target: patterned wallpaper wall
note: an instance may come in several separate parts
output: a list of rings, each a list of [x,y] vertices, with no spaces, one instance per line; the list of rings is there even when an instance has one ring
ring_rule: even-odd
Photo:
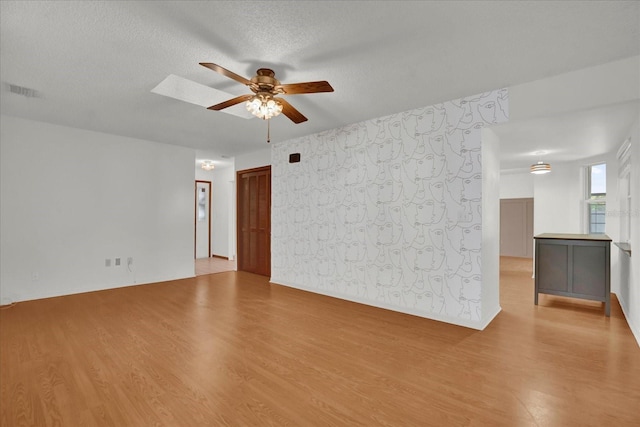
[[[481,129],[486,125],[508,121],[508,92],[503,89],[368,121],[273,145],[272,153],[272,282],[427,317],[460,319],[469,322],[478,322],[481,318],[482,267],[480,263],[482,214]],[[300,163],[289,163],[290,153],[301,153]]]

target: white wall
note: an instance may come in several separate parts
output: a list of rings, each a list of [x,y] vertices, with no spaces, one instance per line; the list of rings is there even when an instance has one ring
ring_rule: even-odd
[[[500,199],[527,198],[534,198],[534,176],[527,170],[523,171],[501,171],[500,182]]]
[[[632,194],[630,215],[631,219],[630,241],[632,252],[630,259],[624,259],[630,269],[628,276],[629,278],[628,282],[620,284],[620,289],[617,295],[630,327],[640,346],[640,120],[637,120],[630,132],[631,142],[631,194]],[[619,250],[616,248],[612,248],[614,254]],[[612,271],[612,276],[616,273]]]
[[[231,190],[234,183],[234,167],[230,166],[222,169],[215,169],[213,172],[212,185],[212,253],[220,256],[233,258],[235,254],[229,252],[230,225],[230,221],[235,221],[235,217],[230,217],[230,213],[229,206],[235,202],[232,198]]]
[[[228,254],[229,260],[233,260],[237,259],[237,249],[236,206],[236,202],[237,198],[235,176],[235,171],[234,173],[233,180],[229,184],[229,195],[228,214],[229,218],[228,233]]]
[[[484,220],[481,208],[484,188],[482,159],[485,154],[481,142],[482,126],[507,121],[508,97],[506,90],[499,90],[376,119],[272,145],[272,282],[482,330],[499,309],[497,272],[499,224],[499,165],[497,161],[497,142],[493,140],[487,156],[495,170],[490,179],[487,209],[497,214],[492,217],[495,243],[486,253],[495,252],[493,265],[488,265],[486,278],[481,264]],[[301,153],[301,163],[288,164],[289,153]],[[484,306],[483,296],[495,299]],[[496,289],[482,294],[485,286]]]
[[[193,250],[194,210],[194,151],[190,149],[9,117],[0,116],[0,184],[0,237],[0,296],[3,304],[18,301],[194,276]],[[117,256],[121,258],[123,264],[117,267],[112,264]],[[131,272],[127,267],[127,257],[133,257]],[[105,258],[111,259],[112,267],[105,267]]]
[[[583,233],[583,213],[582,209],[584,200],[583,181],[583,169],[580,163],[556,163],[552,165],[552,172],[544,175],[537,175],[533,177],[534,187],[534,235],[545,233],[568,233],[579,234]]]
[[[270,165],[271,163],[271,145],[265,143],[266,147],[263,148],[254,152],[249,153],[241,155],[235,157],[235,170],[238,171],[250,169]]]
[[[500,187],[501,183],[499,154],[500,150],[500,142],[498,136],[490,128],[484,128],[481,135],[482,143],[482,244],[481,249],[482,299],[482,325],[486,326],[501,310],[499,298],[500,266]]]

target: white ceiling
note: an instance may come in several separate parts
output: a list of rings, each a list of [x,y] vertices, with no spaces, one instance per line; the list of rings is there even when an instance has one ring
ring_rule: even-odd
[[[631,126],[640,115],[640,103],[636,101],[626,102],[549,117],[536,118],[523,121],[510,122],[491,128],[498,134],[501,143],[500,147],[501,167],[504,170],[528,168],[531,164],[540,161],[556,163],[595,158],[600,155],[617,150],[628,135]]]
[[[228,157],[265,148],[266,123],[258,119],[249,120],[150,92],[153,88],[171,74],[235,96],[249,92],[246,87],[201,66],[198,62],[213,62],[246,77],[252,77],[258,67],[271,67],[283,83],[328,80],[336,92],[289,96],[288,101],[310,119],[297,125],[282,116],[271,121],[271,140],[280,141],[490,90],[524,83],[640,54],[640,1],[493,1],[367,2],[345,1],[288,2],[270,1],[237,2],[65,1],[1,1],[0,6],[0,76],[4,83],[0,104],[2,114],[189,147]],[[508,124],[499,130],[501,137],[515,141],[503,150],[502,167],[518,167],[527,152],[556,149],[560,161],[576,159],[576,145],[597,132],[609,142],[629,120],[627,116],[638,113],[637,104],[599,108],[558,118]],[[7,83],[35,89],[40,97],[30,98],[7,92]],[[595,156],[606,144],[581,147]]]

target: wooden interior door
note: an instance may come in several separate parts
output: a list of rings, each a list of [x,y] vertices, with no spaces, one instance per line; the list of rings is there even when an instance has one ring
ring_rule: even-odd
[[[245,271],[267,276],[270,276],[270,265],[271,261],[270,248],[271,220],[270,216],[271,190],[271,167],[267,166],[237,172],[237,250],[238,248],[237,267],[238,271]]]

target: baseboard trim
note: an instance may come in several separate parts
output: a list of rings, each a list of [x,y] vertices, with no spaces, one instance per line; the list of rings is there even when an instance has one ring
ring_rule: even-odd
[[[484,330],[497,316],[502,310],[501,306],[498,306],[495,311],[495,312],[485,318],[483,323],[480,325],[479,330]]]
[[[351,295],[348,295],[326,289],[318,289],[294,283],[289,283],[285,280],[280,280],[279,278],[271,276],[269,280],[271,284],[288,287],[308,292],[361,304],[392,311],[415,316],[430,320],[437,321],[480,331],[484,329],[496,315],[501,311],[500,307],[489,319],[484,322],[465,319],[453,318],[435,313],[423,311],[406,307],[400,307],[378,301],[373,301]]]
[[[615,294],[621,308],[627,324],[629,327],[639,347],[640,347],[640,331],[636,329],[634,324],[632,323],[631,318],[628,314],[625,307],[626,303],[626,301],[620,299],[618,295],[614,293]]]

